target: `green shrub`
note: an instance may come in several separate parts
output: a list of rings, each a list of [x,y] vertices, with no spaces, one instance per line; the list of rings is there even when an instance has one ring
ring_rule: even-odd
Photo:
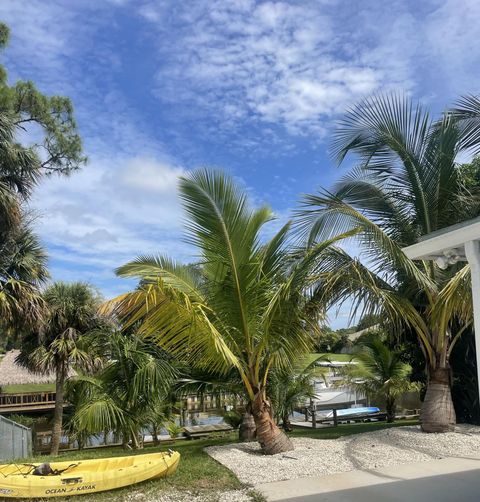
[[[223,413],[223,418],[225,422],[226,423],[235,429],[237,429],[240,425],[242,421],[243,417],[242,416],[239,412],[235,411],[231,410],[233,411],[228,411]]]
[[[169,434],[172,439],[176,439],[180,433],[184,430],[182,426],[179,425],[174,422],[172,422],[168,424],[166,428]]]

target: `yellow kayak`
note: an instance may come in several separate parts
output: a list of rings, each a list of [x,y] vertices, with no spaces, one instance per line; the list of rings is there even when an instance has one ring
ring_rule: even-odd
[[[78,495],[110,490],[149,480],[166,476],[172,474],[176,471],[180,458],[180,453],[172,451],[166,452],[99,459],[59,462],[53,462],[49,464],[14,464],[0,465],[0,497],[25,498],[31,498],[65,496]],[[41,475],[46,471],[53,471],[47,475]]]

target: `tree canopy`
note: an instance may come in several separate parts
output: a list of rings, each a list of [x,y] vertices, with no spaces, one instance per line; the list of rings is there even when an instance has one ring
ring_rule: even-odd
[[[34,324],[41,318],[41,300],[38,288],[48,277],[46,253],[31,228],[30,213],[26,209],[26,204],[42,176],[54,173],[67,174],[77,169],[86,162],[82,149],[82,145],[73,113],[73,106],[68,98],[60,96],[48,96],[37,89],[33,82],[21,80],[9,85],[6,69],[0,65],[0,308],[2,333],[8,333],[12,327],[18,330]],[[0,50],[6,49],[9,38],[9,28],[0,22]]]
[[[62,96],[48,96],[39,90],[32,81],[19,81],[9,86],[6,68],[0,65],[0,112],[9,118],[13,123],[15,127],[27,132],[27,140],[23,145],[26,152],[34,157],[37,170],[44,173],[56,173],[68,174],[82,166],[86,162],[86,158],[83,154],[81,137],[78,132],[73,110],[73,106],[69,98]],[[4,50],[8,46],[9,34],[9,28],[4,24],[0,22],[0,50]]]

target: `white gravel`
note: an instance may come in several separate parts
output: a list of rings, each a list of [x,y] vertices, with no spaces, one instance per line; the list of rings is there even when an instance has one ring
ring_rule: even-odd
[[[247,489],[212,492],[199,494],[192,493],[188,491],[180,491],[171,489],[152,495],[144,494],[140,491],[133,493],[122,499],[122,502],[252,502],[253,498],[252,491]]]
[[[353,435],[331,440],[300,438],[293,439],[295,450],[287,453],[270,456],[263,455],[257,443],[244,443],[210,447],[205,450],[215,459],[234,472],[240,481],[252,485],[282,480],[324,475],[360,469],[373,469],[385,466],[432,460],[450,456],[466,456],[480,453],[480,427],[465,425],[458,425],[453,433],[431,434],[422,433],[419,426],[396,427],[378,431]]]

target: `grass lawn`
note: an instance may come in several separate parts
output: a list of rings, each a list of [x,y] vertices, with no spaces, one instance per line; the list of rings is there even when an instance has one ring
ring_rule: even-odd
[[[203,449],[207,446],[220,445],[238,441],[236,432],[217,439],[210,439],[187,441],[181,441],[175,444],[162,447],[151,447],[138,451],[137,454],[164,451],[170,448],[179,451],[182,457],[176,474],[172,477],[131,486],[110,492],[104,492],[94,495],[89,495],[88,500],[97,501],[104,501],[108,500],[123,501],[148,498],[154,500],[168,489],[172,489],[203,495],[207,501],[209,496],[222,491],[245,488],[232,473],[205,453]],[[318,439],[334,439],[344,436],[394,427],[418,424],[416,420],[403,420],[390,424],[384,422],[341,425],[337,427],[315,429],[296,429],[291,433],[291,437],[308,437]],[[134,454],[136,452],[126,452],[119,448],[103,448],[96,450],[85,450],[81,452],[70,452],[61,454],[58,460],[78,460],[90,458],[101,458]],[[25,460],[27,462],[41,462],[54,461],[54,459],[44,456],[39,456]],[[78,497],[58,498],[55,500],[87,500],[84,496]],[[259,494],[252,493],[252,500],[263,500]]]
[[[45,383],[43,384],[28,384],[6,385],[1,387],[2,392],[8,394],[12,394],[34,392],[46,392],[55,391],[55,383]]]

